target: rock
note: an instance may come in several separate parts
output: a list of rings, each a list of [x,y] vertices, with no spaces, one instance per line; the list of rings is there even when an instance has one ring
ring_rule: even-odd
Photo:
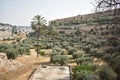
[[[0,59],[7,59],[7,57],[5,53],[0,53]]]
[[[13,60],[8,60],[6,54],[4,53],[0,53],[0,72],[8,72],[16,69],[22,66],[23,64],[17,61]]]

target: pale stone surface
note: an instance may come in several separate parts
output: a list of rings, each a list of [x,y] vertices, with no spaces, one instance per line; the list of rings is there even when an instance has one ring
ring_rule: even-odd
[[[34,73],[29,80],[70,80],[70,76],[69,67],[67,66],[39,66],[39,67]]]

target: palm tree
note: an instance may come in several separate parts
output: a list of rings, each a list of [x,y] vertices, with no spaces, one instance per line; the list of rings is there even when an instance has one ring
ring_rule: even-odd
[[[39,15],[37,15],[32,19],[33,21],[31,23],[32,29],[36,31],[37,33],[37,58],[38,56],[39,48],[39,44],[40,34],[44,32],[43,30],[46,25],[46,20],[43,19],[45,18]]]

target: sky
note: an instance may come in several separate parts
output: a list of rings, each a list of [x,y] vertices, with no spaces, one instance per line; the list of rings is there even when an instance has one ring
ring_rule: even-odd
[[[32,18],[37,15],[41,15],[43,18],[44,16],[47,21],[48,21],[56,19],[64,18],[74,16],[81,15],[85,14],[92,13],[94,9],[94,7],[92,3],[95,1],[93,0],[0,0],[0,23],[6,23],[19,26],[29,26],[31,21],[32,21]]]

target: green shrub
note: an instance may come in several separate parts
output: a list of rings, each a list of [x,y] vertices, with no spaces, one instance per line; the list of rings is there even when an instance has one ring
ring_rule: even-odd
[[[30,55],[30,48],[29,47],[25,47],[26,54],[29,55]]]
[[[104,54],[106,55],[102,56],[102,59],[108,62],[110,62],[110,61],[112,58],[111,54]]]
[[[51,58],[51,62],[55,63],[54,64],[67,65],[68,63],[68,56],[64,55],[53,55]]]
[[[72,55],[74,59],[82,57],[82,54],[76,52],[75,51]]]
[[[30,47],[29,46],[31,45],[27,44],[19,43],[17,44],[13,43],[11,44],[4,43],[0,44],[0,52],[5,52],[7,55],[9,59],[15,59],[20,53],[21,57],[23,54],[29,54],[30,52]],[[13,51],[12,52],[12,50],[13,50]]]
[[[60,60],[60,55],[53,55],[52,57],[51,55],[50,61],[54,63],[54,64],[58,64]]]
[[[16,59],[18,55],[18,51],[14,49],[8,49],[6,52],[8,59]]]
[[[44,51],[39,51],[39,54],[43,56],[47,55],[46,54],[46,52]]]
[[[80,63],[80,65],[86,62],[91,62],[92,61],[92,57],[87,57],[81,56],[83,57],[76,58],[76,62],[79,66]]]
[[[98,51],[98,49],[94,55],[95,57],[102,58],[103,55],[105,55],[103,51]]]
[[[100,44],[98,43],[96,43],[92,46],[94,46],[94,48],[100,48]]]
[[[53,50],[55,50],[57,52],[61,52],[63,50],[59,47],[54,47]]]
[[[104,39],[103,41],[102,39],[100,42],[101,45],[104,45],[105,43]]]
[[[32,45],[31,44],[30,49],[34,49],[36,48]]]
[[[16,41],[19,42],[21,41],[21,38],[17,38]]]
[[[68,63],[68,56],[64,55],[62,55],[61,54],[59,63],[62,65],[67,65]]]
[[[80,65],[75,66],[74,70],[73,68],[74,75],[73,73],[73,80],[83,80],[86,76],[94,73],[93,64],[92,66],[88,64],[84,64]]]
[[[57,54],[61,55],[63,52],[62,48],[61,48],[57,46],[56,48],[55,46],[52,50],[52,53],[53,51],[56,55]]]
[[[54,51],[53,51],[49,53],[50,57],[51,57],[58,54]]]
[[[106,54],[102,51],[92,48],[93,49],[90,49],[89,53],[93,56],[97,57],[98,58],[102,58],[104,54],[105,55]]]
[[[6,52],[6,50],[12,48],[12,46],[11,45],[6,43],[2,43],[1,45],[0,43],[0,52]]]
[[[85,52],[89,52],[91,48],[90,44],[89,46],[84,46],[83,49]]]
[[[100,80],[99,76],[94,74],[88,74],[90,75],[86,75],[82,80]]]
[[[18,51],[21,56],[24,54],[25,54],[26,50],[25,52],[25,47],[19,47]]]
[[[117,75],[113,70],[111,67],[107,66],[105,66],[101,67],[98,71],[98,73],[101,79],[104,80],[116,80],[117,76]]]
[[[96,31],[95,30],[89,33],[93,34],[91,35],[96,35]]]
[[[73,80],[82,80],[83,77],[82,77],[81,73],[77,71],[77,73],[76,71],[73,75]]]
[[[32,44],[32,40],[28,38],[29,39],[26,39],[22,40],[22,43],[27,44]]]
[[[68,54],[72,54],[78,51],[75,49],[69,49],[68,52]]]
[[[62,47],[66,49],[69,45],[65,42],[62,42],[61,45],[64,46]]]
[[[91,48],[89,52],[91,55],[95,55],[97,50],[96,48]]]
[[[52,44],[48,42],[46,42],[45,45],[46,45],[46,49],[48,49],[52,48]]]
[[[69,50],[73,48],[69,45],[68,45],[64,47],[66,48],[64,49]]]

